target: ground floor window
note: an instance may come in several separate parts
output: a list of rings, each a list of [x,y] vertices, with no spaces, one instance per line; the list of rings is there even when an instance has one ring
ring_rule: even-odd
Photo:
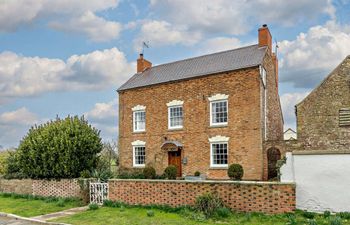
[[[145,166],[145,146],[133,146],[133,161],[134,167],[141,166]]]
[[[211,143],[211,167],[226,167],[228,164],[228,146],[227,142],[219,142],[217,143]]]

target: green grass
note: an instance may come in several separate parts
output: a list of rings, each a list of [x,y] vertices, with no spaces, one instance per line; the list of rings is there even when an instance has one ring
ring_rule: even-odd
[[[291,217],[294,217],[287,214],[270,216],[258,213],[250,213],[246,214],[242,213],[232,213],[228,218],[222,219],[211,219],[207,220],[200,214],[187,210],[177,213],[170,213],[157,209],[152,209],[154,216],[148,216],[150,209],[139,207],[125,208],[122,205],[122,208],[103,207],[97,210],[92,211],[90,210],[67,217],[54,220],[54,222],[60,222],[72,224],[99,225],[111,224],[126,225],[192,225],[200,224],[207,225],[228,224],[237,225],[241,224],[252,225],[284,225],[291,224]],[[303,216],[303,212],[298,211],[294,216],[298,225],[309,225],[311,220]],[[330,225],[330,218],[335,217],[326,218],[322,215],[316,215],[316,213],[314,218],[318,225]],[[350,220],[343,219],[341,224],[346,225],[350,224]]]
[[[33,199],[37,197],[25,195],[26,196],[12,195],[6,195],[0,194],[0,212],[15,214],[21,216],[27,217],[31,217],[60,211],[67,209],[82,206],[81,202],[77,200],[47,198]]]

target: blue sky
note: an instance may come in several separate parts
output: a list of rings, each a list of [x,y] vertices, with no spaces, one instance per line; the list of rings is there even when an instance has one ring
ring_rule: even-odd
[[[64,117],[68,115],[85,115],[92,124],[100,129],[104,140],[116,140],[118,133],[118,106],[116,89],[136,71],[135,61],[138,55],[142,41],[147,41],[151,47],[145,50],[145,57],[155,65],[181,59],[257,43],[257,28],[266,23],[279,46],[278,53],[280,65],[280,96],[284,112],[285,126],[295,128],[294,105],[305,97],[345,56],[350,54],[350,0],[299,0],[291,1],[257,0],[243,1],[221,0],[138,0],[10,0],[0,1],[0,145],[4,148],[18,146],[19,142],[30,126],[53,119],[57,116]]]

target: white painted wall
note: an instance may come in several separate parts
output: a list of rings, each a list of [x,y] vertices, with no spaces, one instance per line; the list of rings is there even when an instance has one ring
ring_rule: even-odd
[[[321,154],[320,152],[317,154],[297,154],[287,153],[287,162],[281,169],[281,182],[296,182],[296,208],[316,212],[322,212],[326,210],[333,212],[341,212],[346,211],[350,212],[350,154]]]

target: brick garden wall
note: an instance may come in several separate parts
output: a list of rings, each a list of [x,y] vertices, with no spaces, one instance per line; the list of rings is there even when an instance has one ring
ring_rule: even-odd
[[[43,196],[69,197],[78,197],[78,198],[82,197],[79,184],[77,179],[72,179],[50,180],[38,180],[24,179],[20,180],[14,179],[8,180],[4,179],[0,179],[0,192],[4,192],[22,194],[29,194]]]
[[[187,205],[193,205],[195,201],[196,196],[210,192],[217,193],[223,200],[226,206],[233,210],[245,212],[260,212],[272,214],[290,212],[295,209],[295,185],[291,183],[252,182],[215,181],[175,181],[153,180],[109,180],[109,196],[110,200],[116,200],[131,204],[138,204],[145,205],[152,204],[176,206]]]
[[[33,186],[32,188],[33,181],[30,179],[24,179],[20,180],[14,179],[8,180],[4,179],[0,179],[0,192],[14,193],[21,194],[32,194],[33,192]]]

